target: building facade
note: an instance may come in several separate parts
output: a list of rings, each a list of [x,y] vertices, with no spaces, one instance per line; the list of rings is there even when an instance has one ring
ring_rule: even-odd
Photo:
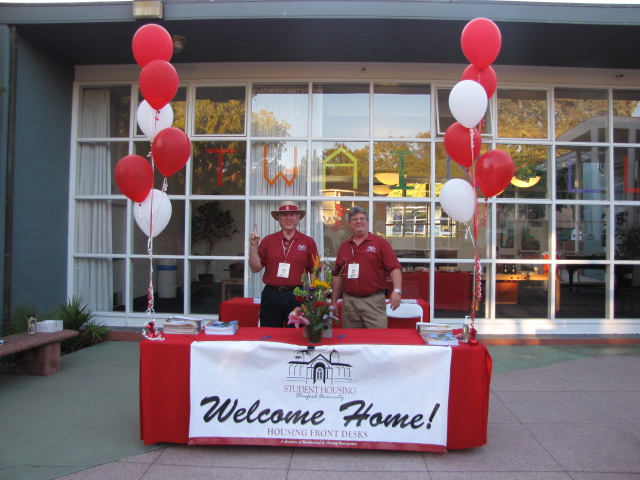
[[[2,26],[3,113],[5,222],[4,313],[14,304],[26,301],[40,302],[45,308],[77,295],[109,326],[140,326],[148,321],[151,307],[158,321],[177,313],[212,318],[220,301],[233,296],[260,297],[262,280],[248,269],[248,234],[255,226],[263,236],[278,229],[269,213],[282,199],[294,199],[308,210],[300,229],[314,238],[330,260],[349,233],[344,214],[353,204],[368,209],[372,231],[387,238],[403,263],[406,296],[423,296],[431,305],[431,318],[460,324],[473,309],[480,334],[640,333],[639,167],[640,67],[624,40],[640,33],[640,7],[574,7],[504,2],[288,2],[225,2],[214,4],[164,1],[161,19],[134,19],[131,2],[77,6],[70,22],[67,7],[3,7],[11,20]],[[480,16],[494,19],[502,32],[502,51],[493,65],[499,82],[481,125],[482,153],[495,149],[507,151],[517,168],[511,184],[499,195],[486,199],[478,195],[478,226],[456,222],[440,206],[439,191],[450,178],[467,178],[468,173],[448,156],[443,144],[445,131],[454,121],[447,98],[467,65],[458,42],[466,22]],[[136,223],[141,208],[123,195],[114,181],[115,165],[126,155],[149,156],[152,144],[137,122],[140,71],[130,50],[134,32],[146,22],[158,23],[187,42],[171,59],[181,81],[171,104],[173,126],[186,131],[193,152],[184,169],[166,178],[156,169],[154,188],[166,191],[171,208],[165,229],[151,240]],[[473,247],[480,257],[482,299],[472,298]],[[199,235],[206,222],[213,223],[213,235]],[[76,44],[80,33],[93,32],[80,47]]]

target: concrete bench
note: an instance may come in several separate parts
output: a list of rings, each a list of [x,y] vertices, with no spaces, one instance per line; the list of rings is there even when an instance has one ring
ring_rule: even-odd
[[[4,337],[0,337],[0,340],[5,340],[5,344],[0,344],[0,357],[13,354],[16,354],[15,358],[17,373],[32,375],[48,376],[59,372],[61,368],[61,342],[79,335],[79,331],[69,330],[62,330],[57,332],[45,333],[38,333],[34,335],[30,335],[25,332],[11,335]]]

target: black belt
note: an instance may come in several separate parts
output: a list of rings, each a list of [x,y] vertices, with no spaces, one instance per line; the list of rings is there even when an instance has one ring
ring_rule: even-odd
[[[287,292],[292,291],[296,288],[298,287],[302,287],[301,285],[291,286],[274,286],[266,284],[265,287],[271,290],[274,290],[282,292]]]
[[[385,293],[385,290],[380,290],[369,294],[360,296],[350,295],[357,298],[365,298]]]

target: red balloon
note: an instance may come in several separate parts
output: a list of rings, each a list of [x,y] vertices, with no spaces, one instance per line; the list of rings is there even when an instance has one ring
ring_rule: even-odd
[[[141,72],[139,78],[139,83],[141,92],[144,98],[150,106],[156,110],[160,110],[170,102],[177,92],[179,84],[179,77],[174,67],[168,62],[161,60],[154,60],[144,67]]]
[[[157,60],[169,61],[173,53],[173,41],[169,33],[161,26],[154,24],[148,24],[139,28],[133,37],[132,46],[133,53],[137,63],[142,68],[152,61]]]
[[[460,165],[467,168],[471,166],[479,154],[481,149],[481,138],[479,130],[475,128],[470,129],[455,121],[446,131],[444,137],[444,147],[449,156]]]
[[[174,127],[170,127],[162,130],[154,137],[151,148],[153,160],[159,171],[166,177],[171,176],[183,167],[188,160],[191,153],[191,144],[185,132],[178,128]]]
[[[476,66],[472,64],[465,69],[461,77],[461,80],[472,80],[480,83],[483,87],[487,94],[487,98],[491,98],[497,87],[497,76],[494,69],[490,66],[483,69],[480,69]]]
[[[491,150],[481,156],[475,168],[476,182],[481,191],[487,198],[501,193],[509,184],[514,175],[514,164],[512,159],[506,152],[499,150]]]
[[[463,52],[466,57],[470,62],[481,70],[486,68],[491,65],[498,55],[501,47],[501,36],[500,31],[496,25],[491,20],[484,18],[476,18],[468,23],[463,30],[461,37],[461,44]]]
[[[114,173],[115,180],[118,187],[122,193],[135,202],[139,203],[145,200],[153,186],[153,169],[150,163],[144,158],[138,155],[128,155],[119,160],[116,166]]]

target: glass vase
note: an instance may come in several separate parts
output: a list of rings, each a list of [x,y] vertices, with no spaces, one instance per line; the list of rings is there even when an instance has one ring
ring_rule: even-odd
[[[309,343],[312,344],[317,344],[321,342],[322,336],[324,329],[314,330],[307,326],[305,326],[305,333]]]

